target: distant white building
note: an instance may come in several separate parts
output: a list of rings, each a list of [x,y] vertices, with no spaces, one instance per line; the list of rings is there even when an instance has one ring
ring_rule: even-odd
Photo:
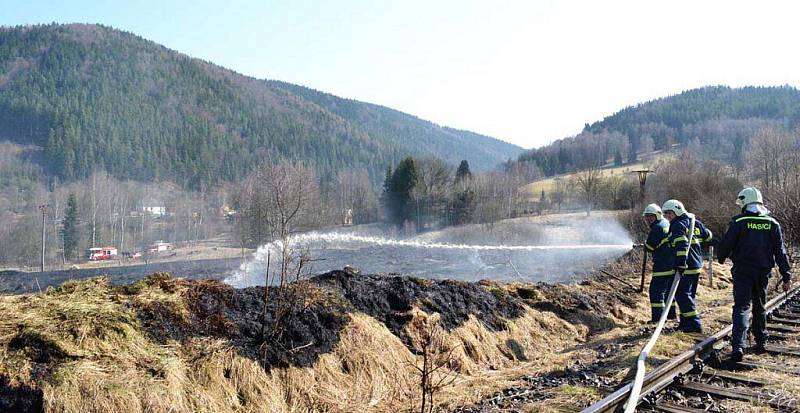
[[[353,225],[353,213],[352,209],[346,209],[342,211],[342,224],[345,225]]]
[[[157,253],[166,251],[171,250],[173,249],[173,245],[169,243],[164,242],[163,240],[160,240],[153,244],[152,244],[148,247],[148,251],[151,253]]]
[[[153,216],[161,217],[166,216],[166,208],[162,202],[152,199],[148,199],[142,202],[142,212],[147,213]]]

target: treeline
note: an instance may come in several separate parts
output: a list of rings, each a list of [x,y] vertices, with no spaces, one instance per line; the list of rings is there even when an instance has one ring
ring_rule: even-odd
[[[121,181],[104,172],[97,172],[85,180],[63,184],[46,185],[37,180],[15,179],[11,185],[7,180],[0,187],[0,219],[3,223],[3,229],[0,233],[0,266],[38,266],[41,252],[42,214],[41,206],[45,206],[44,215],[46,246],[45,264],[51,268],[86,259],[85,251],[91,247],[116,246],[120,252],[146,252],[147,246],[158,240],[169,242],[189,242],[216,236],[225,231],[227,226],[221,211],[229,194],[224,188],[201,192],[187,192],[174,183],[143,183],[132,181]]]
[[[525,168],[523,164],[505,171],[495,171],[473,174],[467,161],[463,159],[456,168],[440,160],[416,159],[409,157],[402,161],[394,168],[387,169],[380,199],[385,212],[384,221],[404,230],[405,234],[453,225],[459,225],[471,223],[488,223],[522,214],[529,206],[529,195],[523,189],[524,184],[542,176],[536,168]]]
[[[547,177],[611,163],[620,164],[635,162],[655,151],[667,151],[677,146],[689,148],[693,156],[703,159],[712,159],[743,169],[756,132],[765,128],[792,128],[800,123],[800,91],[792,87],[758,87],[730,88],[721,86],[697,89],[623,109],[599,122],[586,125],[582,133],[576,136],[559,140],[547,146],[529,151],[519,156],[517,161],[537,165]]]
[[[275,212],[300,203],[288,229],[292,232],[346,224],[361,224],[377,222],[380,216],[378,191],[364,168],[341,171],[333,176],[322,175],[306,163],[285,161],[266,162],[253,170],[238,184],[219,185],[204,191],[188,191],[171,182],[147,183],[119,180],[105,172],[98,172],[83,180],[64,183],[51,183],[35,165],[21,160],[21,153],[37,149],[7,143],[0,146],[0,213],[4,228],[0,233],[0,267],[37,266],[40,261],[42,217],[39,206],[45,205],[46,263],[49,268],[84,260],[86,248],[112,246],[118,248],[120,252],[145,251],[147,246],[158,240],[174,243],[189,242],[233,234],[233,241],[237,246],[256,247],[275,239]]]
[[[382,206],[382,221],[403,231],[407,234],[456,225],[479,223],[491,223],[504,219],[522,216],[571,211],[585,211],[589,213],[595,209],[629,209],[639,201],[640,189],[634,174],[623,171],[609,171],[596,167],[590,168],[565,178],[556,179],[551,187],[536,193],[532,192],[530,182],[543,178],[541,171],[532,165],[523,163],[512,163],[505,169],[473,174],[467,161],[462,161],[457,168],[440,160],[418,159],[407,157],[395,167],[387,170],[379,198]]]
[[[289,234],[323,227],[372,223],[378,221],[379,207],[375,187],[371,182],[366,170],[341,171],[332,178],[321,175],[313,168],[300,162],[279,161],[275,163],[265,163],[254,169],[240,184],[233,186],[232,207],[235,212],[234,227],[236,237],[243,246],[256,247],[283,237],[287,234],[276,233],[279,228]]]
[[[695,212],[714,233],[720,235],[726,230],[731,217],[739,213],[741,209],[733,203],[739,191],[745,186],[755,186],[763,192],[766,206],[781,223],[789,246],[800,247],[800,211],[797,207],[800,203],[800,130],[788,130],[784,128],[768,127],[757,131],[752,138],[751,147],[744,160],[744,167],[739,168],[711,159],[704,159],[689,147],[675,156],[665,157],[652,166],[655,172],[648,181],[646,203],[653,202],[661,203],[667,199],[674,198],[683,201],[689,211]],[[634,211],[634,220],[640,221],[640,211]]]
[[[278,211],[287,211],[291,219],[287,230],[292,233],[330,226],[382,223],[407,235],[448,226],[475,223],[487,223],[534,212],[530,196],[523,187],[527,182],[541,177],[539,170],[518,168],[507,171],[473,173],[466,159],[457,167],[439,159],[417,159],[408,156],[392,168],[387,168],[383,185],[379,188],[372,184],[364,170],[341,171],[333,179],[322,177],[312,168],[302,163],[284,161],[264,164],[252,171],[235,190],[232,204],[236,211],[235,233],[244,246],[258,246],[282,237],[275,233],[276,222],[285,219],[287,214]]]
[[[518,163],[529,164],[540,169],[545,176],[551,176],[604,165],[612,158],[617,165],[621,165],[636,156],[626,135],[616,132],[608,132],[592,133],[586,132],[573,137],[562,139],[550,145],[524,153],[518,159]]]

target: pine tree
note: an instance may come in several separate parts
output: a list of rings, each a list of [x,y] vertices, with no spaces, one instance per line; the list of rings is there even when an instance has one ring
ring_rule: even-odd
[[[392,220],[391,204],[392,202],[392,184],[391,186],[393,172],[391,166],[387,167],[380,197],[380,202],[382,206],[389,216],[388,218]]]
[[[455,180],[458,181],[465,178],[473,176],[472,175],[469,166],[469,164],[467,160],[462,160],[457,170]]]
[[[389,179],[389,170],[387,173],[384,191],[384,204],[387,210],[389,221],[398,226],[402,226],[404,222],[412,218],[414,210],[412,203],[413,194],[413,190],[417,185],[419,181],[419,172],[413,158],[407,156],[396,168]]]
[[[76,196],[70,193],[67,203],[60,233],[63,242],[64,256],[68,259],[75,259],[79,243],[78,220],[78,208]]]
[[[453,212],[454,222],[456,225],[465,224],[471,222],[473,213],[475,208],[475,201],[476,195],[474,190],[470,188],[464,188],[466,189],[456,192],[453,203]]]

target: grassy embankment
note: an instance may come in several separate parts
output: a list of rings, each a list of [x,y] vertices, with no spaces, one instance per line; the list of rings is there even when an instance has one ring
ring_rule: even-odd
[[[68,283],[40,294],[0,296],[0,399],[7,409],[73,412],[109,411],[140,412],[220,412],[393,411],[413,409],[418,401],[420,350],[429,320],[436,320],[444,339],[440,352],[451,355],[443,372],[456,380],[435,396],[441,406],[467,405],[513,384],[516,378],[525,374],[560,370],[581,358],[582,346],[592,335],[638,320],[646,308],[637,296],[598,278],[570,285],[510,285],[423,280],[404,277],[371,277],[334,273],[312,280],[312,291],[296,320],[286,327],[285,339],[274,346],[263,346],[259,335],[263,288],[236,290],[216,282],[178,280],[158,274],[130,286],[114,287],[104,278]]]

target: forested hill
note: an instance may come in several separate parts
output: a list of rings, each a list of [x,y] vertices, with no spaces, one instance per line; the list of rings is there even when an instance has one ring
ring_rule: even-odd
[[[46,171],[65,180],[86,178],[93,170],[104,169],[118,177],[142,180],[172,180],[193,189],[225,180],[234,182],[259,162],[284,158],[311,161],[323,174],[347,167],[364,167],[375,177],[381,177],[386,167],[405,156],[438,157],[454,163],[466,158],[475,169],[488,169],[522,152],[521,148],[492,138],[438,126],[403,113],[374,105],[343,99],[288,84],[254,79],[179,53],[129,33],[98,25],[52,25],[0,28],[0,140],[43,147]]]
[[[722,86],[714,86],[696,89],[625,108],[601,121],[586,125],[582,133],[576,136],[559,140],[547,146],[526,152],[518,157],[521,162],[532,162],[539,166],[547,176],[585,168],[593,164],[604,164],[613,160],[617,163],[634,161],[641,155],[657,150],[666,149],[675,144],[690,145],[707,157],[739,166],[744,162],[749,141],[760,130],[766,127],[794,128],[800,124],[800,91],[790,86],[776,87],[755,87],[733,88]]]
[[[690,90],[677,95],[661,98],[624,109],[600,121],[586,126],[584,132],[596,132],[604,130],[613,130],[634,135],[645,130],[647,125],[661,124],[676,131],[690,125],[713,119],[742,119],[755,118],[783,120],[793,123],[800,121],[800,92],[792,87],[755,87],[733,88],[722,86],[715,86]]]
[[[515,157],[521,150],[505,142],[472,132],[439,126],[433,123],[387,107],[343,98],[301,86],[279,81],[270,81],[269,83],[317,104],[322,107],[361,127],[372,136],[383,136],[395,140],[404,142],[410,147],[426,147],[446,160],[471,159],[475,156],[473,147],[480,147],[480,151],[484,152],[488,158],[487,160],[475,159],[474,162],[483,170],[497,165],[497,159],[507,159]],[[514,156],[509,157],[509,153],[517,152]]]

